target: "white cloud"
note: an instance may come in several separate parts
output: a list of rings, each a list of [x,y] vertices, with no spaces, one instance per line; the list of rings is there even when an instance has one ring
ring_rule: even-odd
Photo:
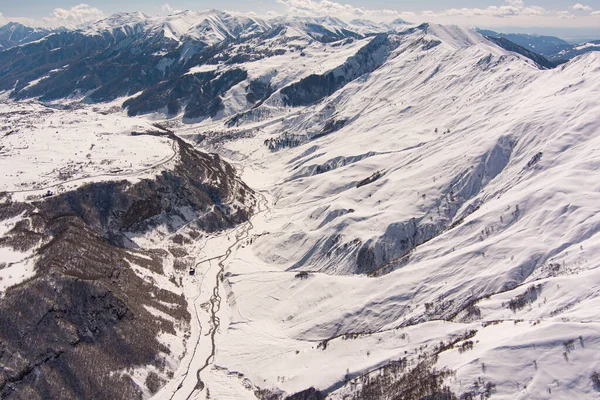
[[[582,11],[591,12],[592,10],[592,8],[590,6],[581,4],[582,3],[577,3],[571,8],[575,10]]]
[[[543,7],[537,6],[526,6],[523,0],[506,0],[504,4],[500,6],[490,6],[486,8],[453,8],[437,13],[433,13],[430,11],[424,11],[422,15],[428,17],[437,17],[441,16],[456,17],[495,17],[500,18],[522,16],[539,16],[544,15],[548,12]]]
[[[277,0],[277,2],[285,6],[289,14],[304,16],[322,16],[326,15],[336,17],[342,19],[349,19],[362,18],[382,21],[387,20],[387,21],[399,18],[409,18],[416,15],[411,12],[401,12],[393,10],[381,9],[372,10],[353,6],[349,4],[343,4],[328,0]]]
[[[550,10],[538,5],[543,4],[542,0],[497,0],[496,5],[478,8],[454,8],[434,10],[425,10],[419,13],[418,17],[411,19],[415,22],[433,22],[447,25],[451,24],[472,26],[503,27],[511,26],[518,27],[551,27],[598,28],[598,18],[600,18],[600,10],[585,12],[586,3],[580,3],[584,9],[580,11],[578,6],[575,12],[572,6],[567,9]]]
[[[105,17],[104,13],[99,9],[86,4],[80,4],[68,9],[56,8],[49,17],[42,18],[44,25],[48,26],[57,27],[59,26],[74,27],[82,24],[88,22],[96,21]]]
[[[182,10],[175,9],[170,6],[170,4],[163,4],[161,8],[162,11],[170,15],[179,13]]]
[[[576,17],[568,11],[557,11],[556,15],[561,19],[572,19]]]
[[[0,23],[5,24],[9,22],[17,22],[29,26],[53,28],[61,27],[74,28],[82,24],[99,20],[105,17],[105,14],[99,9],[86,4],[80,4],[69,9],[57,8],[48,16],[41,19],[35,19],[23,17],[13,17],[5,16],[0,12]]]
[[[429,18],[434,18],[438,17],[438,14],[430,10],[426,10],[422,12],[422,14],[423,16]]]
[[[338,17],[342,19],[364,18],[376,21],[388,21],[395,18],[402,18],[416,23],[428,21],[444,24],[502,26],[573,26],[575,20],[578,27],[589,26],[594,26],[596,17],[600,16],[600,12],[592,11],[591,7],[581,3],[576,4],[571,8],[579,12],[550,10],[540,5],[545,3],[540,0],[524,0],[495,0],[497,4],[485,7],[461,8],[453,8],[437,10],[425,10],[417,13],[388,10],[373,10],[357,7],[343,3],[344,0],[277,0],[277,2],[286,6],[288,14],[309,16],[320,15],[328,15]],[[581,11],[591,13],[583,16]]]

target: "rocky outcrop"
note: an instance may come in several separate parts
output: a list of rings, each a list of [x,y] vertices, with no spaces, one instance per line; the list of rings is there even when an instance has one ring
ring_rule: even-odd
[[[74,215],[83,221],[105,239],[114,244],[127,245],[126,232],[143,233],[159,225],[166,225],[174,229],[187,222],[189,212],[203,217],[195,220],[195,225],[203,231],[211,232],[232,227],[247,220],[251,214],[256,201],[253,193],[236,175],[235,169],[221,159],[219,155],[197,152],[190,144],[172,135],[179,149],[179,162],[173,170],[164,171],[152,179],[144,179],[134,185],[126,181],[96,183],[85,186],[75,191],[49,198],[36,204],[50,219],[65,215]]]
[[[530,59],[536,63],[540,67],[546,69],[551,69],[557,66],[556,64],[550,61],[543,56],[538,54],[531,51],[526,48],[514,43],[507,39],[503,37],[499,37],[487,36],[489,40],[506,50],[517,53],[525,57]]]
[[[162,276],[166,252],[131,248],[134,244],[127,239],[127,233],[144,233],[159,225],[175,229],[185,223],[193,223],[196,228],[209,232],[231,227],[248,219],[255,204],[254,193],[235,175],[235,169],[215,155],[196,152],[190,145],[168,133],[178,143],[178,165],[172,170],[134,184],[125,181],[89,184],[75,191],[44,199],[32,204],[5,201],[0,204],[0,219],[23,218],[2,239],[2,246],[35,251],[35,276],[6,290],[0,306],[0,397],[30,399],[73,398],[136,399],[154,391],[170,377],[175,366],[170,361],[171,349],[159,339],[164,334],[184,336],[181,331],[190,321],[186,300],[174,279],[172,287],[160,286],[154,277]],[[141,388],[130,374],[137,368],[150,369],[154,375],[148,375],[146,388]]]
[[[146,91],[138,97],[126,101],[123,106],[128,109],[128,115],[133,116],[151,112],[159,109],[166,108],[169,115],[175,115],[179,113],[184,103],[185,105],[184,118],[198,118],[213,117],[224,107],[220,96],[232,87],[247,78],[247,72],[240,69],[234,69],[220,74],[209,72],[182,76],[160,84]]]
[[[281,92],[285,104],[291,106],[305,106],[315,103],[332,94],[350,82],[364,74],[372,72],[383,64],[393,49],[397,47],[398,43],[393,40],[390,35],[384,34],[379,34],[353,56],[347,59],[343,64],[329,72],[321,75],[313,74],[301,80],[282,89]]]
[[[0,50],[7,49],[20,45],[29,43],[40,39],[56,31],[51,29],[29,27],[16,22],[10,22],[0,28]]]
[[[131,263],[149,271],[162,272],[162,260],[160,256],[147,253],[137,256],[121,248],[111,246],[75,216],[65,216],[49,220],[42,230],[53,239],[38,252],[39,259],[36,264],[37,274],[31,280],[8,290],[0,305],[0,348],[0,390],[3,398],[43,399],[48,398],[97,398],[130,399],[142,397],[142,391],[124,371],[135,367],[150,366],[165,371],[166,358],[172,351],[158,340],[160,333],[176,334],[173,321],[157,317],[147,310],[150,306],[184,325],[190,318],[184,296],[158,287],[138,276],[131,267]]]
[[[308,389],[297,393],[287,397],[286,398],[285,400],[322,400],[326,397],[316,389],[312,387]]]

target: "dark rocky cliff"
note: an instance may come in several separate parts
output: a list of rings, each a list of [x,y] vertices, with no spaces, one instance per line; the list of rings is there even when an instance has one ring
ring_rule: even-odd
[[[166,359],[172,351],[158,340],[160,333],[176,334],[175,324],[186,325],[191,320],[182,291],[167,290],[135,272],[132,265],[148,274],[162,274],[166,252],[161,250],[134,249],[125,234],[146,232],[159,224],[175,229],[183,222],[191,222],[199,230],[211,232],[231,227],[248,219],[255,206],[255,194],[235,175],[235,169],[215,155],[197,152],[189,144],[169,134],[179,147],[178,165],[172,170],[134,184],[125,181],[90,184],[75,191],[31,203],[10,202],[6,196],[0,206],[0,220],[20,216],[21,220],[0,241],[1,245],[21,250],[35,250],[35,277],[7,289],[0,303],[0,390],[2,398],[31,399],[65,398],[128,399],[142,398],[145,390],[155,391],[165,382],[157,376],[142,389],[130,378],[130,371],[135,368],[152,366],[168,378],[170,373]],[[203,215],[197,222],[186,220],[182,207]],[[148,310],[154,309],[170,318],[160,317]]]

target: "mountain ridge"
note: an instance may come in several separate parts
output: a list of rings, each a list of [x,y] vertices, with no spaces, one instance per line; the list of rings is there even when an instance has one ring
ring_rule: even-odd
[[[65,32],[1,53],[3,101],[0,105],[0,162],[5,171],[0,198],[0,286],[5,302],[0,361],[8,366],[0,377],[3,393],[36,398],[48,393],[118,398],[227,399],[376,399],[569,398],[593,398],[597,395],[600,370],[600,238],[600,158],[600,54],[590,51],[558,66],[547,66],[526,48],[461,27],[427,24],[402,26],[392,31],[361,22],[355,31],[336,19],[287,18],[288,23],[268,25],[215,12],[204,14],[183,13],[158,19],[137,14],[118,15],[88,31]],[[30,309],[19,308],[19,298],[32,299]],[[77,379],[68,380],[70,365],[77,366]],[[97,370],[81,360],[99,360]],[[21,341],[20,332],[36,332]]]
[[[393,30],[388,26],[380,26],[377,32],[358,29],[361,33],[350,30],[352,26],[342,21],[330,18],[292,18],[279,20],[277,26],[257,19],[235,17],[225,13],[213,10],[205,12],[183,12],[166,17],[149,17],[139,13],[117,14],[77,30],[56,33],[38,42],[0,52],[0,66],[10,72],[0,79],[0,88],[10,91],[11,98],[18,99],[37,98],[43,101],[53,101],[75,96],[92,103],[106,102],[144,92],[143,97],[129,99],[124,104],[132,115],[166,110],[167,114],[174,116],[183,110],[185,119],[212,118],[225,109],[220,98],[228,91],[245,82],[252,81],[246,69],[259,61],[280,56],[296,58],[292,53],[304,54],[304,49],[316,49],[320,44],[329,45],[335,53],[357,41],[368,41],[379,35],[407,35],[418,29],[426,33],[431,28],[436,41],[454,46],[466,46],[481,40],[474,31],[465,31],[458,35],[449,33],[449,29],[426,24],[416,27],[401,25]],[[224,72],[237,77],[232,80],[224,79],[213,88],[201,99],[196,98],[201,94],[192,90],[193,85],[206,85]],[[548,68],[553,65],[541,57],[522,49],[521,54]],[[205,103],[213,101],[213,105],[207,108],[194,106],[198,102]],[[204,67],[206,72],[198,74],[188,72]],[[519,53],[518,47],[506,48]],[[271,91],[277,96],[277,88],[272,87]],[[304,78],[311,74],[304,71]],[[462,44],[455,40],[466,40]],[[47,60],[40,64],[39,59]]]

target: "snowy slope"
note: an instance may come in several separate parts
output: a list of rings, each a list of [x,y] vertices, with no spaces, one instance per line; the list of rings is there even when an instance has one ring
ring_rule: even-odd
[[[80,28],[82,32],[92,35],[98,35],[108,31],[120,30],[124,32],[140,30],[150,35],[161,35],[167,38],[180,42],[185,39],[192,39],[204,42],[208,45],[216,44],[228,38],[231,39],[245,35],[254,34],[266,31],[270,26],[267,22],[257,19],[242,17],[238,17],[216,10],[208,10],[204,11],[184,11],[163,17],[152,17],[139,12],[133,13],[116,13],[105,19],[92,23],[87,26]]]
[[[201,153],[163,127],[150,122],[126,117],[118,107],[79,108],[75,105],[6,102],[0,111],[3,124],[0,147],[0,157],[5,173],[0,180],[0,336],[2,344],[0,383],[1,396],[50,397],[75,397],[138,398],[149,397],[170,379],[195,342],[190,342],[193,302],[184,295],[183,278],[194,263],[180,258],[187,253],[176,244],[201,239],[210,232],[228,230],[246,222],[257,206],[256,195],[238,177],[235,169],[216,154]],[[159,241],[163,248],[151,247],[152,239]]]
[[[6,49],[38,40],[54,32],[62,30],[63,29],[52,30],[44,28],[26,26],[20,23],[12,22],[0,27],[0,50]]]
[[[367,38],[350,34],[390,32],[388,28],[363,21],[348,23],[334,19],[289,18],[265,23],[252,19],[232,19],[214,11],[203,13],[184,13],[158,19],[135,14],[97,23],[96,31],[126,25],[179,41],[194,38],[215,44],[230,36],[281,25],[266,35],[227,45],[227,56],[242,55],[235,61],[184,64],[183,78],[208,89],[228,72],[241,71],[247,75],[215,96],[224,106],[208,118],[187,118],[181,113],[158,112],[146,117],[127,118],[122,111],[107,116],[95,113],[88,104],[68,116],[86,128],[86,134],[53,133],[65,113],[45,115],[40,127],[1,139],[11,152],[4,165],[12,175],[1,182],[5,190],[35,187],[36,174],[47,174],[44,185],[56,185],[55,157],[66,169],[84,162],[72,151],[95,144],[100,151],[74,175],[103,180],[112,171],[100,161],[107,156],[134,181],[148,172],[154,177],[171,151],[163,138],[145,136],[138,153],[128,133],[160,119],[184,139],[230,160],[244,181],[257,192],[254,217],[232,229],[200,235],[194,227],[183,223],[175,233],[164,227],[128,237],[140,249],[162,249],[179,280],[192,318],[181,363],[154,398],[198,399],[281,398],[314,387],[332,399],[392,397],[394,387],[377,396],[370,395],[378,376],[396,382],[423,362],[445,373],[436,387],[444,385],[455,395],[500,398],[596,398],[600,383],[591,378],[600,368],[600,277],[597,272],[599,210],[600,55],[593,51],[555,69],[545,70],[530,59],[507,50],[470,29],[435,25],[395,28],[393,33]],[[96,142],[109,124],[114,145],[123,155]],[[48,159],[40,144],[72,143]],[[7,108],[23,107],[38,115],[44,106],[12,102]],[[135,370],[135,381],[142,387],[150,370]],[[25,280],[33,272],[23,261],[19,271]],[[224,213],[240,201],[233,198],[223,204]],[[8,111],[2,117],[10,124],[16,119]],[[21,165],[34,160],[26,175]],[[167,342],[180,347],[176,337]]]
[[[600,58],[593,52],[555,70],[542,70],[523,57],[499,48],[473,31],[451,27],[430,26],[401,37],[401,45],[381,68],[359,79],[314,106],[280,111],[281,118],[252,124],[260,133],[254,137],[223,143],[221,151],[243,164],[245,181],[269,194],[269,210],[254,221],[255,236],[235,253],[227,268],[228,307],[221,312],[221,327],[213,369],[207,382],[212,396],[227,398],[235,386],[244,394],[244,378],[258,387],[292,393],[314,386],[336,398],[357,391],[361,384],[344,386],[345,376],[355,377],[406,355],[413,364],[424,349],[476,329],[474,349],[460,352],[455,348],[440,352],[438,364],[457,373],[446,381],[456,394],[483,391],[483,382],[493,382],[497,398],[591,398],[595,392],[591,372],[600,368],[597,300],[599,285],[596,275],[598,192],[596,177],[600,103]],[[285,131],[307,139],[298,147],[270,151],[263,143]],[[329,120],[348,120],[339,130],[309,141]],[[379,170],[380,178],[358,185]],[[333,337],[324,350],[317,344]],[[214,121],[203,129],[218,129]],[[473,384],[481,378],[481,391]],[[359,337],[344,340],[345,334]],[[309,272],[305,280],[299,271]]]
[[[156,175],[175,158],[175,149],[168,138],[147,135],[135,136],[135,133],[151,132],[157,130],[149,122],[127,118],[119,113],[97,113],[90,110],[61,110],[34,103],[9,103],[0,105],[0,119],[2,123],[2,141],[0,145],[0,165],[5,174],[0,184],[0,192],[12,192],[14,198],[25,198],[51,192],[72,190],[86,183],[97,181],[120,180],[125,174],[135,180]]]

